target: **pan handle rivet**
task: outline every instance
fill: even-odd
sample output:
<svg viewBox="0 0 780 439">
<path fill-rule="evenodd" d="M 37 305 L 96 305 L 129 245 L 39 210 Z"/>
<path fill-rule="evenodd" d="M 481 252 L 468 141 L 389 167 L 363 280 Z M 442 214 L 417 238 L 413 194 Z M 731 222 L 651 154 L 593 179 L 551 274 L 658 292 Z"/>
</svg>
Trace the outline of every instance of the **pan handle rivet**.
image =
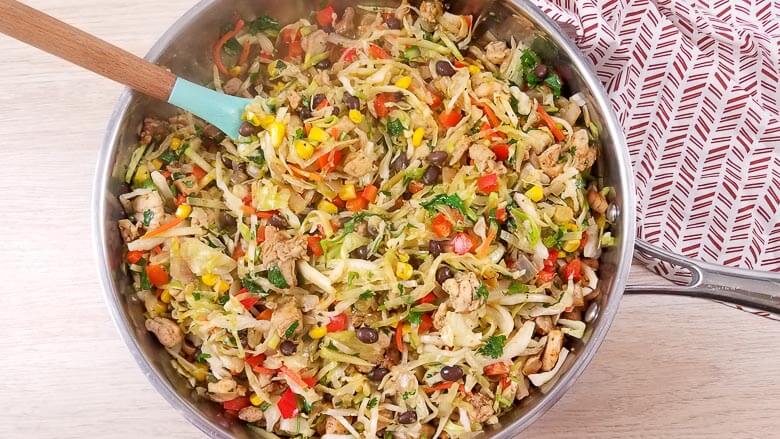
<svg viewBox="0 0 780 439">
<path fill-rule="evenodd" d="M 598 316 L 599 312 L 599 304 L 596 302 L 592 302 L 588 307 L 584 315 L 584 320 L 586 323 L 590 323 L 595 320 Z"/>
<path fill-rule="evenodd" d="M 611 203 L 608 207 L 608 208 L 605 215 L 606 215 L 606 219 L 611 223 L 616 223 L 620 215 L 620 211 L 617 205 L 613 203 Z"/>
</svg>

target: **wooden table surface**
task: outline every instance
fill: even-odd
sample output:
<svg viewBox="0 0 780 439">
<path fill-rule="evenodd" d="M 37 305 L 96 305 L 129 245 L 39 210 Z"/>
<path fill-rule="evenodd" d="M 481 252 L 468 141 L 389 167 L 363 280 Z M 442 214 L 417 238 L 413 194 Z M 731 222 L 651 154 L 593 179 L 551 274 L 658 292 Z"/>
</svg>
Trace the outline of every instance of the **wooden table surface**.
<svg viewBox="0 0 780 439">
<path fill-rule="evenodd" d="M 0 289 L 0 437 L 70 438 L 95 437 L 151 437 L 194 438 L 202 435 L 156 393 L 135 364 L 111 323 L 98 282 L 91 240 L 90 195 L 96 157 L 108 118 L 122 87 L 0 35 L 0 51 L 4 59 L 0 81 Z M 777 437 L 780 424 L 780 324 L 713 303 L 685 298 L 643 296 L 625 298 L 612 329 L 591 366 L 562 400 L 521 436 L 530 438 L 721 437 Z M 26 0 L 30 4 L 142 56 L 168 26 L 194 4 L 194 0 L 142 1 L 94 0 Z M 658 282 L 653 275 L 636 266 L 631 278 L 634 283 Z"/>
</svg>

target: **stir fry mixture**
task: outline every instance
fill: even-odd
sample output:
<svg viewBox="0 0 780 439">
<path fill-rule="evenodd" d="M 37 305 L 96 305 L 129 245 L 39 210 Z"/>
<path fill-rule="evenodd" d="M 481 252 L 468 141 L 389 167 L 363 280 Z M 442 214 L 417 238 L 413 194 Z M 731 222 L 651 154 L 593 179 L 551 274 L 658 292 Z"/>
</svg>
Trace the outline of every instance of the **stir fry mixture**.
<svg viewBox="0 0 780 439">
<path fill-rule="evenodd" d="M 127 247 L 126 266 L 146 310 L 146 327 L 172 355 L 171 364 L 199 394 L 221 405 L 226 416 L 240 419 L 260 437 L 462 437 L 483 429 L 556 375 L 570 352 L 571 341 L 585 335 L 584 309 L 598 294 L 598 258 L 603 247 L 614 244 L 605 215 L 607 192 L 589 172 L 597 156 L 597 130 L 582 96 L 563 97 L 565 86 L 554 69 L 544 64 L 532 45 L 486 37 L 480 42 L 471 41 L 477 18 L 447 13 L 438 1 L 424 1 L 419 7 L 323 9 L 284 27 L 268 16 L 229 24 L 214 46 L 214 89 L 254 99 L 244 112 L 240 138 L 232 140 L 190 114 L 145 121 L 125 177 L 132 190 L 119 198 L 128 215 L 118 223 Z"/>
</svg>

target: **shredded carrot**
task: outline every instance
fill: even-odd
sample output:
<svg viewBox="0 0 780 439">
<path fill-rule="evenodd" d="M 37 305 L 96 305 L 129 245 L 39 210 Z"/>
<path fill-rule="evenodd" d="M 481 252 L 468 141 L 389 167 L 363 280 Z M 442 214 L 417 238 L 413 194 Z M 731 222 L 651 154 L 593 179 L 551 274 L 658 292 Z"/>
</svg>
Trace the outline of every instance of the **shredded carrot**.
<svg viewBox="0 0 780 439">
<path fill-rule="evenodd" d="M 546 124 L 557 141 L 561 141 L 565 139 L 565 135 L 564 134 L 554 121 L 544 109 L 541 105 L 537 105 L 537 110 L 545 124 Z"/>
<path fill-rule="evenodd" d="M 221 74 L 228 75 L 229 73 L 222 61 L 221 54 L 223 47 L 228 41 L 236 36 L 241 30 L 244 27 L 245 23 L 243 19 L 238 19 L 235 24 L 234 28 L 230 31 L 223 35 L 215 44 L 213 48 L 213 54 L 214 62 L 218 69 Z"/>
<path fill-rule="evenodd" d="M 492 242 L 496 236 L 497 232 L 497 228 L 495 226 L 491 225 L 486 238 L 476 249 L 476 256 L 479 258 L 485 258 L 488 254 L 489 247 Z"/>
<path fill-rule="evenodd" d="M 443 381 L 433 385 L 424 387 L 424 391 L 427 393 L 432 393 L 436 391 L 446 390 L 447 389 L 451 387 L 455 383 L 451 381 Z"/>
<path fill-rule="evenodd" d="M 174 219 L 162 225 L 156 229 L 147 232 L 144 236 L 144 238 L 148 238 L 152 237 L 157 236 L 175 227 L 181 223 L 184 220 L 180 218 L 174 218 Z"/>
<path fill-rule="evenodd" d="M 239 58 L 238 65 L 241 66 L 245 64 L 248 60 L 250 54 L 251 46 L 251 42 L 248 38 L 242 46 L 242 50 Z"/>
</svg>

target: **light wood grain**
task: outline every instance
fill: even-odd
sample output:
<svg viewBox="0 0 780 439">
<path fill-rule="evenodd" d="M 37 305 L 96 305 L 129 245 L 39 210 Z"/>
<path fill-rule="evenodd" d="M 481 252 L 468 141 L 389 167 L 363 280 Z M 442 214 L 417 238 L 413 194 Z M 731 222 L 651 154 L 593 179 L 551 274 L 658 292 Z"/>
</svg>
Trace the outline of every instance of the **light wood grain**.
<svg viewBox="0 0 780 439">
<path fill-rule="evenodd" d="M 97 73 L 157 99 L 167 101 L 171 93 L 176 78 L 172 73 L 122 49 L 15 0 L 0 0 L 0 32 Z"/>
<path fill-rule="evenodd" d="M 0 72 L 0 213 L 0 362 L 0 438 L 129 438 L 148 437 L 195 438 L 203 436 L 154 392 L 126 350 L 110 320 L 99 287 L 91 249 L 90 194 L 96 156 L 109 114 L 122 88 L 113 83 L 5 37 L 0 37 L 0 50 L 5 62 Z M 531 438 L 565 438 L 776 437 L 780 404 L 779 324 L 711 303 L 682 297 L 625 297 L 613 327 L 591 366 L 563 399 L 521 436 Z M 171 23 L 194 3 L 182 0 L 121 2 L 116 0 L 28 0 L 30 4 L 141 56 Z M 657 278 L 638 267 L 631 275 L 634 283 L 653 283 Z"/>
</svg>

